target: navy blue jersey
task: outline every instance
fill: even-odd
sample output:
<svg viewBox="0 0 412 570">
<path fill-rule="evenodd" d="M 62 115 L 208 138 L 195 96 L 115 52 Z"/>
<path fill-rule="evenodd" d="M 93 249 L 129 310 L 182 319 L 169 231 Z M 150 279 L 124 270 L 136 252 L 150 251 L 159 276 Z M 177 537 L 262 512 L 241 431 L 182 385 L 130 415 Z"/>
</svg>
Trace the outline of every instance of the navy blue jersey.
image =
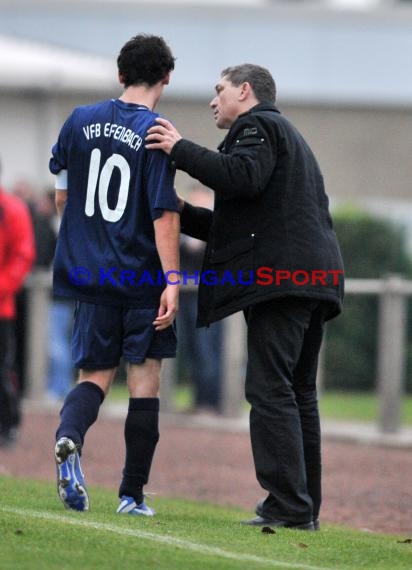
<svg viewBox="0 0 412 570">
<path fill-rule="evenodd" d="M 125 103 L 119 100 L 109 100 L 92 105 L 76 108 L 62 127 L 58 141 L 52 150 L 50 169 L 53 174 L 68 170 L 67 190 L 68 194 L 58 238 L 54 266 L 53 285 L 55 295 L 67 296 L 94 303 L 123 305 L 147 308 L 157 306 L 164 284 L 160 261 L 155 245 L 153 221 L 165 210 L 178 211 L 177 197 L 174 188 L 174 171 L 170 168 L 166 154 L 160 151 L 147 151 L 144 147 L 145 132 L 153 125 L 157 115 L 144 106 Z"/>
</svg>

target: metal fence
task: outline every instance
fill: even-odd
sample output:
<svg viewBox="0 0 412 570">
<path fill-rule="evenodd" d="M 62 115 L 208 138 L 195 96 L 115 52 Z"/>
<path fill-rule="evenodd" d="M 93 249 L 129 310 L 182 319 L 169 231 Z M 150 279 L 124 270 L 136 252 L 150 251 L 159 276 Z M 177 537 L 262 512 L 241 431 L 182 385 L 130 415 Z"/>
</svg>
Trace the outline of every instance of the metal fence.
<svg viewBox="0 0 412 570">
<path fill-rule="evenodd" d="M 404 389 L 406 361 L 407 326 L 407 298 L 412 295 L 412 282 L 395 275 L 383 279 L 347 279 L 345 288 L 348 295 L 377 295 L 379 299 L 377 389 L 379 397 L 379 414 L 377 420 L 379 430 L 383 433 L 395 433 L 399 431 L 401 422 L 401 402 Z M 40 271 L 33 273 L 27 283 L 28 294 L 28 308 L 27 385 L 27 399 L 41 402 L 45 394 L 45 380 L 47 373 L 48 319 L 48 308 L 50 300 L 51 276 L 49 272 Z M 246 355 L 246 327 L 242 313 L 238 313 L 224 320 L 223 377 L 222 393 L 223 413 L 225 417 L 236 417 L 241 414 L 244 400 L 243 379 L 245 375 Z M 162 394 L 163 410 L 173 411 L 173 393 L 176 383 L 177 367 L 174 359 L 166 359 L 163 366 L 162 379 Z M 182 302 L 184 302 L 185 287 L 182 287 Z M 318 374 L 322 379 L 322 363 Z"/>
</svg>

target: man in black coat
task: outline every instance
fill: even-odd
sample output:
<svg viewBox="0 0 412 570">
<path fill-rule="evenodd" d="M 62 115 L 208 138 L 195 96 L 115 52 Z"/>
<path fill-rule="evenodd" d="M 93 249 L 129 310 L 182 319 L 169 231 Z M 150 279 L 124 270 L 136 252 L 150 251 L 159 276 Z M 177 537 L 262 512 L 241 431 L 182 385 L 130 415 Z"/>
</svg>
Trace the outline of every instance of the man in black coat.
<svg viewBox="0 0 412 570">
<path fill-rule="evenodd" d="M 268 70 L 256 65 L 245 64 L 223 70 L 211 105 L 217 127 L 229 130 L 217 153 L 182 138 L 173 125 L 161 118 L 150 130 L 146 140 L 148 149 L 161 149 L 170 155 L 171 163 L 215 191 L 215 212 L 182 203 L 181 221 L 182 231 L 207 242 L 199 293 L 198 326 L 204 326 L 240 310 L 244 311 L 248 329 L 248 362 L 246 378 L 246 397 L 251 406 L 250 419 L 251 440 L 257 479 L 269 495 L 258 503 L 256 510 L 257 517 L 245 522 L 251 525 L 267 525 L 312 530 L 317 528 L 321 497 L 321 441 L 316 386 L 317 363 L 325 321 L 340 314 L 343 296 L 343 262 L 329 212 L 322 174 L 311 150 L 299 132 L 275 107 L 276 91 L 274 80 Z"/>
</svg>

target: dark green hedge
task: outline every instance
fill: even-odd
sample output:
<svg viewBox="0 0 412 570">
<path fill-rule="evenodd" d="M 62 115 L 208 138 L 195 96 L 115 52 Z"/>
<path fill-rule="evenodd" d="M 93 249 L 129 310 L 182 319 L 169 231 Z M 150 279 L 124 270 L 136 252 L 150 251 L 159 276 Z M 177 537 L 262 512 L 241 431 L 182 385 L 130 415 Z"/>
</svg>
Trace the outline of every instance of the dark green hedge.
<svg viewBox="0 0 412 570">
<path fill-rule="evenodd" d="M 369 390 L 375 388 L 377 355 L 378 302 L 376 296 L 354 295 L 345 296 L 344 314 L 327 324 L 324 380 L 326 389 L 353 390 Z M 407 250 L 404 229 L 390 222 L 351 208 L 346 208 L 334 213 L 334 225 L 340 244 L 345 266 L 345 274 L 347 278 L 379 278 L 391 273 L 401 274 L 406 278 L 412 278 L 412 260 Z M 408 358 L 406 380 L 408 391 L 412 390 L 412 339 L 409 334 L 408 343 Z M 412 331 L 412 303 L 410 300 L 408 315 L 408 330 Z"/>
</svg>

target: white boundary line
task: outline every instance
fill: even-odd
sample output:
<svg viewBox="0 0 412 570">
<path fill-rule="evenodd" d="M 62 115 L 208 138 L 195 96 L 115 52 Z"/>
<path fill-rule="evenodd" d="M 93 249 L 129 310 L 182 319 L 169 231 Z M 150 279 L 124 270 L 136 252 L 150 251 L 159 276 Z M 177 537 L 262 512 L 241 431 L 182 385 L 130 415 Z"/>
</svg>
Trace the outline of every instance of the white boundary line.
<svg viewBox="0 0 412 570">
<path fill-rule="evenodd" d="M 81 520 L 45 512 L 4 506 L 0 506 L 0 511 L 24 517 L 27 517 L 88 528 L 118 534 L 124 536 L 131 536 L 164 544 L 174 547 L 195 552 L 206 555 L 216 556 L 237 561 L 258 563 L 269 566 L 287 568 L 299 570 L 332 570 L 325 567 L 321 567 L 297 563 L 292 563 L 245 554 L 236 553 L 216 547 L 209 546 L 171 536 L 166 536 L 150 532 L 137 529 L 131 529 L 89 520 Z"/>
</svg>

